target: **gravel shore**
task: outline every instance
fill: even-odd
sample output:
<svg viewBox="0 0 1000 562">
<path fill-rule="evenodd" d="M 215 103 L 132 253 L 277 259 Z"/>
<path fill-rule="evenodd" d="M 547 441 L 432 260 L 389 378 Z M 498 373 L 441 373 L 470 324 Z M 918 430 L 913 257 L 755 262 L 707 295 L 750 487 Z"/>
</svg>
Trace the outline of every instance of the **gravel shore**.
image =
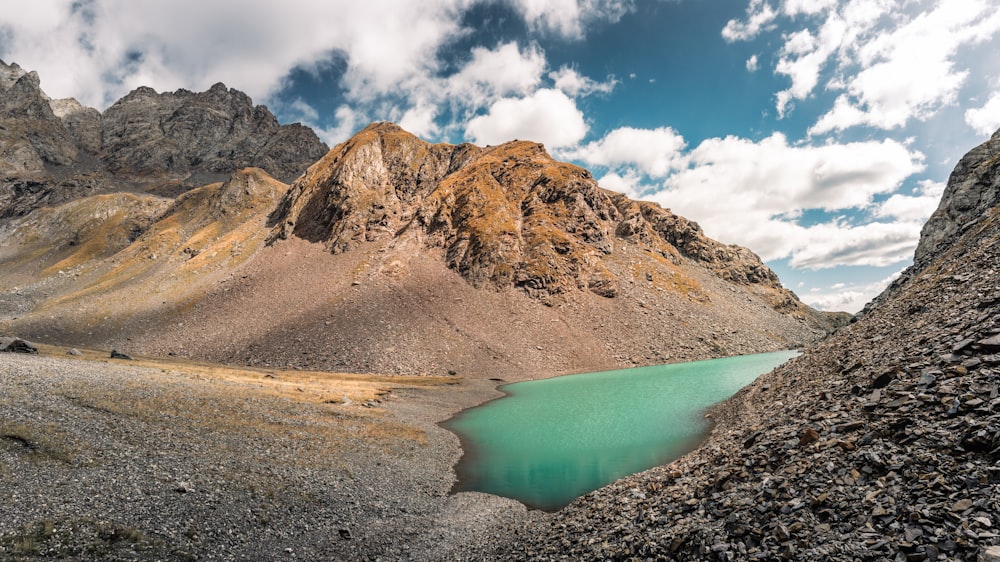
<svg viewBox="0 0 1000 562">
<path fill-rule="evenodd" d="M 340 400 L 319 400 L 316 395 L 341 393 L 342 380 L 284 380 L 295 375 L 221 376 L 208 371 L 134 366 L 126 362 L 82 360 L 50 356 L 0 354 L 0 482 L 7 498 L 0 505 L 0 559 L 157 560 L 447 560 L 491 558 L 498 547 L 537 515 L 515 501 L 477 493 L 449 494 L 460 449 L 458 437 L 435 425 L 455 412 L 498 395 L 491 381 L 415 384 L 395 379 L 372 383 L 375 398 L 361 402 L 348 398 L 373 389 L 351 387 Z"/>
</svg>

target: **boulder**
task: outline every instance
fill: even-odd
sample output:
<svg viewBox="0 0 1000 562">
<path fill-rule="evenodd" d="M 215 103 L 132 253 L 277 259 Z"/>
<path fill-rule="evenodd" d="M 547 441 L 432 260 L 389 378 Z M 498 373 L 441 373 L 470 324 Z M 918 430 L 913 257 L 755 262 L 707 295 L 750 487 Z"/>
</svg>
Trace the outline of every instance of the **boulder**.
<svg viewBox="0 0 1000 562">
<path fill-rule="evenodd" d="M 34 354 L 38 352 L 38 350 L 36 346 L 22 339 L 14 337 L 0 337 L 0 352 L 23 353 Z"/>
</svg>

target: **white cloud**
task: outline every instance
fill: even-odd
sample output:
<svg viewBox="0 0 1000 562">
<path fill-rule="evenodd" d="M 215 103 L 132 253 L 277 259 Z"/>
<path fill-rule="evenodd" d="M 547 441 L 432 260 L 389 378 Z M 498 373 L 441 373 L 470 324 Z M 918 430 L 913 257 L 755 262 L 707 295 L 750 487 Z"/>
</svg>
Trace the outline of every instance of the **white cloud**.
<svg viewBox="0 0 1000 562">
<path fill-rule="evenodd" d="M 614 89 L 618 82 L 614 77 L 610 77 L 604 82 L 599 82 L 578 73 L 575 69 L 565 66 L 558 70 L 550 72 L 548 76 L 553 82 L 556 88 L 573 97 L 584 96 L 595 93 L 610 94 Z"/>
<path fill-rule="evenodd" d="M 809 29 L 804 29 L 786 36 L 783 51 L 785 54 L 796 55 L 801 55 L 812 52 L 817 48 L 817 40 Z"/>
<path fill-rule="evenodd" d="M 639 198 L 643 192 L 647 190 L 648 186 L 644 184 L 642 176 L 634 171 L 629 170 L 622 175 L 613 171 L 606 174 L 598 180 L 598 184 L 602 187 L 609 190 L 624 194 L 631 198 Z"/>
<path fill-rule="evenodd" d="M 571 150 L 561 152 L 560 156 L 581 161 L 589 165 L 608 167 L 633 166 L 650 176 L 659 177 L 665 176 L 673 169 L 683 166 L 682 154 L 685 144 L 684 138 L 670 127 L 662 127 L 655 129 L 640 129 L 629 127 L 621 127 L 610 132 L 601 139 Z"/>
<path fill-rule="evenodd" d="M 965 113 L 965 122 L 979 134 L 985 136 L 990 136 L 1000 128 L 1000 92 L 994 92 L 987 102 L 981 107 L 968 109 Z"/>
<path fill-rule="evenodd" d="M 560 90 L 550 89 L 541 89 L 528 96 L 520 98 L 505 98 L 497 101 L 491 105 L 487 114 L 478 116 L 469 121 L 464 133 L 476 143 L 494 145 L 516 139 L 529 140 L 541 142 L 551 149 L 575 145 L 585 136 L 588 128 L 580 111 L 573 100 Z"/>
<path fill-rule="evenodd" d="M 655 201 L 699 223 L 711 238 L 752 248 L 766 260 L 787 259 L 793 268 L 823 269 L 841 266 L 886 266 L 910 259 L 919 239 L 921 224 L 934 209 L 944 187 L 941 183 L 924 181 L 913 195 L 896 194 L 905 180 L 924 170 L 924 155 L 895 140 L 816 145 L 793 145 L 779 132 L 758 141 L 734 137 L 708 139 L 687 151 L 683 137 L 670 128 L 638 129 L 625 127 L 614 130 L 599 140 L 557 152 L 559 156 L 607 170 L 598 182 L 606 188 Z M 876 204 L 877 196 L 890 196 Z"/>
<path fill-rule="evenodd" d="M 747 71 L 752 73 L 757 71 L 759 69 L 759 65 L 758 56 L 755 54 L 748 59 L 745 64 Z"/>
<path fill-rule="evenodd" d="M 316 122 L 319 118 L 319 114 L 317 110 L 300 98 L 296 98 L 290 105 L 290 110 L 295 113 L 301 115 L 301 120 L 309 122 Z"/>
<path fill-rule="evenodd" d="M 894 194 L 875 208 L 873 214 L 879 218 L 887 218 L 923 224 L 937 208 L 946 187 L 945 183 L 926 180 L 920 183 L 919 194 L 915 195 Z"/>
<path fill-rule="evenodd" d="M 723 37 L 727 42 L 732 42 L 752 39 L 772 25 L 778 14 L 769 3 L 762 0 L 751 0 L 747 10 L 747 21 L 729 20 L 722 32 Z"/>
<path fill-rule="evenodd" d="M 429 0 L 422 2 L 372 0 L 367 2 L 294 0 L 277 3 L 260 0 L 177 0 L 168 3 L 121 0 L 24 0 L 16 9 L 0 10 L 0 57 L 40 73 L 46 93 L 54 97 L 77 97 L 83 104 L 103 108 L 140 84 L 163 92 L 182 88 L 201 91 L 220 81 L 309 124 L 328 144 L 339 142 L 370 118 L 397 120 L 420 136 L 454 135 L 466 130 L 478 138 L 496 140 L 495 132 L 547 141 L 554 147 L 576 143 L 586 133 L 586 123 L 570 98 L 611 92 L 617 83 L 612 76 L 600 83 L 568 66 L 550 72 L 544 52 L 533 42 L 510 42 L 470 49 L 467 60 L 457 69 L 441 58 L 452 41 L 470 33 L 461 21 L 470 7 L 483 0 Z M 615 22 L 634 7 L 632 3 L 608 0 L 506 0 L 534 30 L 580 40 L 588 26 L 597 21 Z M 332 74 L 339 76 L 342 100 L 325 108 L 313 99 L 285 101 L 277 96 L 292 86 L 289 74 L 296 69 L 314 74 L 319 81 Z M 541 112 L 535 118 L 554 127 L 533 126 L 516 115 L 506 125 L 495 120 L 510 104 Z M 547 78 L 557 90 L 548 91 Z"/>
<path fill-rule="evenodd" d="M 886 265 L 910 258 L 919 238 L 920 223 L 886 214 L 888 221 L 857 225 L 838 217 L 815 224 L 800 224 L 799 219 L 805 210 L 819 210 L 826 213 L 855 212 L 872 207 L 875 195 L 894 193 L 905 179 L 923 170 L 923 155 L 893 140 L 807 146 L 791 146 L 783 135 L 775 134 L 757 142 L 733 137 L 708 139 L 685 155 L 688 166 L 668 177 L 663 184 L 664 188 L 650 198 L 700 223 L 708 235 L 728 243 L 737 243 L 751 248 L 767 260 L 788 258 L 793 267 L 819 269 L 843 265 Z M 886 212 L 899 208 L 894 203 L 885 207 Z"/>
<path fill-rule="evenodd" d="M 394 95 L 408 98 L 425 87 L 434 100 L 414 99 L 410 102 L 438 101 L 448 95 L 471 95 L 466 104 L 488 103 L 497 97 L 512 94 L 527 95 L 537 88 L 546 66 L 544 55 L 535 47 L 520 49 L 510 42 L 492 50 L 474 49 L 471 61 L 447 84 L 442 84 L 439 48 L 463 34 L 462 15 L 476 0 L 430 0 L 419 2 L 372 0 L 366 2 L 293 0 L 277 3 L 260 0 L 175 0 L 171 2 L 135 2 L 128 0 L 37 0 L 0 11 L 0 57 L 40 73 L 45 91 L 54 97 L 75 97 L 85 104 L 102 108 L 141 84 L 164 92 L 180 88 L 203 90 L 220 80 L 262 101 L 279 90 L 293 68 L 318 71 L 335 59 L 346 65 L 343 84 L 353 102 L 372 104 L 380 97 Z M 606 0 L 510 0 L 529 25 L 573 38 L 582 38 L 586 25 L 596 21 L 616 21 L 631 8 L 631 3 Z"/>
<path fill-rule="evenodd" d="M 479 47 L 472 49 L 472 58 L 461 70 L 448 79 L 447 95 L 452 96 L 466 104 L 479 105 L 489 100 L 510 94 L 525 94 L 535 89 L 541 81 L 541 77 L 546 65 L 545 57 L 539 48 L 533 46 L 523 51 L 516 43 L 505 43 L 492 50 Z"/>
<path fill-rule="evenodd" d="M 594 21 L 605 21 L 616 22 L 633 8 L 633 0 L 509 0 L 521 13 L 531 28 L 538 30 L 546 30 L 570 38 L 578 39 L 583 37 L 585 25 Z"/>
<path fill-rule="evenodd" d="M 758 208 L 777 213 L 791 208 L 835 210 L 867 206 L 875 194 L 893 192 L 904 179 L 923 169 L 923 156 L 892 140 L 809 146 L 791 146 L 783 134 L 776 133 L 758 142 L 732 137 L 707 139 L 689 153 L 691 167 L 671 177 L 674 187 L 712 186 L 754 197 L 750 208 Z M 713 206 L 719 202 L 713 200 L 709 204 Z"/>
<path fill-rule="evenodd" d="M 815 124 L 811 126 L 808 132 L 809 135 L 817 135 L 834 130 L 841 130 L 862 124 L 866 121 L 867 117 L 866 113 L 851 103 L 846 95 L 841 95 L 835 100 L 833 108 L 821 116 Z"/>
<path fill-rule="evenodd" d="M 722 34 L 729 41 L 751 39 L 781 24 L 782 29 L 799 28 L 784 33 L 775 72 L 790 78 L 791 86 L 776 93 L 776 106 L 779 116 L 784 116 L 794 101 L 807 99 L 821 89 L 845 91 L 836 98 L 834 106 L 820 117 L 810 130 L 810 134 L 817 135 L 859 126 L 892 129 L 902 127 L 912 120 L 926 120 L 943 108 L 956 103 L 958 92 L 967 82 L 971 70 L 958 62 L 961 50 L 996 38 L 1000 30 L 1000 12 L 992 0 L 928 0 L 900 3 L 887 0 L 825 0 L 821 2 L 786 0 L 779 12 L 762 0 L 750 0 L 745 20 L 728 22 Z"/>
<path fill-rule="evenodd" d="M 435 136 L 439 132 L 439 128 L 435 121 L 437 114 L 437 106 L 432 104 L 421 104 L 406 111 L 400 119 L 399 124 L 403 129 L 419 137 L 428 138 Z"/>
<path fill-rule="evenodd" d="M 841 220 L 835 220 L 830 222 L 804 227 L 796 225 L 788 231 L 799 237 L 798 243 L 788 245 L 789 265 L 796 268 L 816 270 L 840 266 L 888 266 L 911 259 L 919 239 L 921 224 L 910 222 L 876 222 L 855 226 L 850 225 Z"/>
<path fill-rule="evenodd" d="M 368 2 L 289 0 L 280 3 L 239 0 L 175 0 L 171 2 L 136 2 L 128 0 L 92 0 L 85 2 L 51 0 L 40 2 L 19 2 L 19 8 L 0 10 L 0 33 L 5 39 L 0 56 L 38 71 L 45 82 L 43 86 L 53 97 L 77 97 L 87 104 L 103 107 L 132 88 L 145 84 L 159 90 L 204 89 L 221 80 L 260 100 L 275 90 L 291 68 L 316 66 L 339 52 L 347 64 L 346 85 L 357 95 L 388 92 L 410 77 L 435 71 L 435 52 L 447 40 L 461 32 L 459 16 L 465 0 L 432 0 L 417 3 L 374 0 Z"/>
<path fill-rule="evenodd" d="M 780 116 L 784 116 L 791 101 L 804 99 L 811 95 L 819 83 L 821 73 L 833 55 L 839 52 L 843 53 L 854 44 L 858 37 L 867 32 L 888 7 L 879 2 L 870 2 L 866 10 L 856 9 L 857 3 L 846 5 L 843 15 L 833 10 L 815 32 L 805 29 L 786 35 L 780 58 L 775 68 L 775 73 L 788 76 L 792 83 L 790 87 L 778 93 L 776 106 Z"/>
<path fill-rule="evenodd" d="M 820 310 L 833 311 L 843 311 L 853 313 L 859 312 L 864 306 L 888 287 L 903 271 L 898 271 L 886 278 L 873 283 L 863 284 L 850 284 L 838 283 L 828 288 L 818 288 L 805 295 L 800 295 L 801 300 L 807 304 Z"/>
<path fill-rule="evenodd" d="M 801 14 L 806 15 L 813 15 L 827 10 L 836 5 L 837 0 L 784 0 L 782 7 L 782 13 L 788 16 L 793 17 Z"/>
<path fill-rule="evenodd" d="M 317 134 L 328 146 L 332 147 L 348 139 L 362 127 L 366 124 L 367 117 L 346 105 L 341 105 L 335 111 L 335 116 L 337 124 L 335 127 L 324 128 L 312 125 Z"/>
</svg>

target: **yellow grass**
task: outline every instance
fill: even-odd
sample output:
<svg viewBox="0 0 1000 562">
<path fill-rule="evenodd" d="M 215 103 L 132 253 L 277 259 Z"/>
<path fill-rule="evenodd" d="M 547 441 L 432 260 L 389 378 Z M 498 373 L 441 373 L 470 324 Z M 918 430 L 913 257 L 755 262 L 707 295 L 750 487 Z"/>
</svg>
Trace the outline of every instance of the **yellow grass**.
<svg viewBox="0 0 1000 562">
<path fill-rule="evenodd" d="M 267 433 L 298 441 L 318 454 L 326 453 L 345 437 L 365 438 L 390 449 L 401 440 L 427 443 L 422 430 L 392 420 L 379 405 L 394 389 L 452 385 L 461 382 L 457 377 L 422 377 L 259 369 L 227 366 L 187 360 L 135 357 L 133 361 L 110 359 L 109 352 L 83 349 L 76 360 L 110 363 L 150 370 L 148 374 L 110 394 L 105 389 L 82 383 L 62 387 L 61 394 L 77 405 L 110 414 L 133 417 L 151 422 L 182 420 L 209 431 L 243 434 Z M 65 348 L 42 344 L 38 347 L 42 355 L 66 357 Z M 303 463 L 315 457 L 303 456 Z M 311 405 L 304 409 L 294 404 Z M 191 385 L 192 380 L 205 383 Z"/>
</svg>

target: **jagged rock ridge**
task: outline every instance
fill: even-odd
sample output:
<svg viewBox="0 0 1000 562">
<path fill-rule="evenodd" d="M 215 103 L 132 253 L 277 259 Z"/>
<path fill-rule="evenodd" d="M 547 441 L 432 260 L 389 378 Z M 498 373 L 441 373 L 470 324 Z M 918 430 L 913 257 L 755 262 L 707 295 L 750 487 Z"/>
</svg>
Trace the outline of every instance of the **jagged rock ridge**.
<svg viewBox="0 0 1000 562">
<path fill-rule="evenodd" d="M 206 92 L 194 93 L 184 90 L 160 94 L 147 87 L 137 89 L 101 113 L 72 99 L 52 100 L 41 90 L 38 74 L 0 61 L 0 178 L 0 217 L 21 216 L 40 206 L 57 204 L 81 196 L 110 191 L 149 191 L 170 196 L 224 178 L 243 167 L 260 167 L 281 180 L 290 181 L 329 150 L 310 129 L 299 124 L 281 125 L 265 106 L 254 106 L 247 95 L 218 83 Z"/>
</svg>

